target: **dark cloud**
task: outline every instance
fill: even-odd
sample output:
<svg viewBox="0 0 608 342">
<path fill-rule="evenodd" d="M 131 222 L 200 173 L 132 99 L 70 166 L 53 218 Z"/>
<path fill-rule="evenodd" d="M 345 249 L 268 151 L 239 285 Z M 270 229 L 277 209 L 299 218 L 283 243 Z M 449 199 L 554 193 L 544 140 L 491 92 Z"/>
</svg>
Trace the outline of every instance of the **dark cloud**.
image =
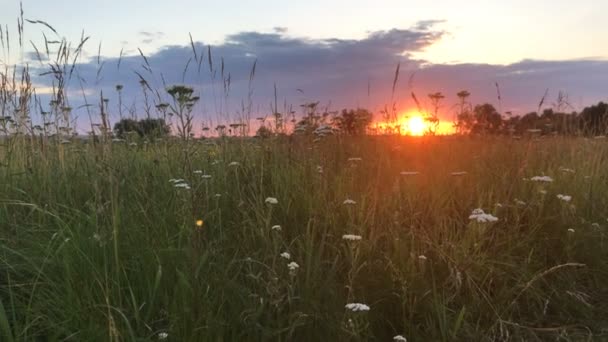
<svg viewBox="0 0 608 342">
<path fill-rule="evenodd" d="M 141 101 L 141 89 L 137 72 L 162 94 L 163 84 L 184 83 L 195 86 L 201 94 L 200 112 L 209 117 L 218 112 L 233 114 L 252 100 L 252 111 L 267 113 L 274 96 L 274 85 L 277 85 L 279 101 L 292 104 L 297 108 L 302 102 L 312 100 L 331 103 L 333 108 L 363 106 L 377 110 L 390 102 L 392 83 L 396 66 L 400 63 L 400 75 L 395 97 L 399 106 L 413 107 L 410 94 L 414 92 L 423 100 L 429 92 L 440 91 L 447 95 L 443 109 L 445 116 L 452 117 L 446 112 L 456 100 L 455 93 L 463 88 L 471 91 L 473 101 L 498 103 L 495 83 L 499 84 L 502 97 L 500 105 L 505 111 L 521 112 L 535 109 L 540 98 L 548 87 L 552 97 L 561 89 L 569 94 L 574 105 L 579 107 L 605 98 L 608 94 L 608 61 L 599 60 L 551 61 L 526 60 L 509 65 L 468 64 L 438 65 L 412 58 L 411 54 L 422 50 L 438 41 L 446 33 L 433 27 L 442 21 L 422 21 L 412 28 L 371 32 L 363 39 L 309 39 L 288 36 L 284 28 L 279 28 L 270 33 L 243 32 L 227 36 L 224 43 L 210 47 L 212 68 L 209 64 L 208 46 L 203 42 L 195 42 L 194 49 L 188 44 L 166 46 L 146 56 L 148 65 L 139 54 L 122 57 L 120 61 L 116 58 L 105 59 L 101 73 L 96 60 L 78 65 L 78 75 L 87 81 L 86 87 L 102 91 L 116 104 L 114 88 L 116 84 L 124 85 L 125 102 Z M 231 85 L 227 100 L 223 96 L 222 63 L 224 80 L 230 77 Z M 141 37 L 158 37 L 159 32 L 142 32 Z M 253 63 L 256 63 L 255 76 L 250 84 Z"/>
</svg>

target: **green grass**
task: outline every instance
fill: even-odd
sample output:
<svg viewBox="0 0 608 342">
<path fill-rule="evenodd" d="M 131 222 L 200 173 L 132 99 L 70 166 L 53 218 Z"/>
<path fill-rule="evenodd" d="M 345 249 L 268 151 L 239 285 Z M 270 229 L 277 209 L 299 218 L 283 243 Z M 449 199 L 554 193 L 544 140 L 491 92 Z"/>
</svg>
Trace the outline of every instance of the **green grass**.
<svg viewBox="0 0 608 342">
<path fill-rule="evenodd" d="M 140 145 L 46 144 L 42 146 L 8 140 L 2 142 L 0 176 L 0 341 L 72 340 L 77 341 L 158 341 L 160 333 L 168 333 L 167 341 L 229 341 L 260 340 L 293 341 L 390 341 L 399 333 L 411 341 L 572 341 L 608 339 L 608 252 L 606 234 L 608 211 L 608 147 L 604 141 L 578 138 L 512 139 L 506 138 L 466 138 L 330 137 L 316 143 L 302 137 L 261 140 L 229 138 L 194 143 L 184 154 L 183 143 L 170 140 Z M 477 207 L 500 218 L 497 223 L 483 224 L 470 221 L 468 215 Z M 365 303 L 372 309 L 355 313 L 345 309 L 346 303 Z M 546 174 L 555 180 L 544 185 L 523 179 Z M 171 178 L 184 178 L 192 189 L 175 188 Z M 361 235 L 361 241 L 344 241 L 343 234 Z M 573 196 L 569 203 L 556 199 L 557 193 Z M 286 266 L 292 260 L 300 266 L 294 274 Z M 279 199 L 276 205 L 264 203 L 267 196 Z M 402 176 L 401 171 L 419 171 L 418 175 Z M 468 171 L 465 176 L 451 176 L 453 171 Z M 281 252 L 290 252 L 291 260 L 280 257 Z M 206 181 L 196 170 L 213 176 Z M 342 204 L 347 198 L 356 201 L 355 205 Z M 575 169 L 575 173 L 563 172 L 560 167 Z M 202 228 L 195 226 L 198 219 L 205 220 Z"/>
</svg>

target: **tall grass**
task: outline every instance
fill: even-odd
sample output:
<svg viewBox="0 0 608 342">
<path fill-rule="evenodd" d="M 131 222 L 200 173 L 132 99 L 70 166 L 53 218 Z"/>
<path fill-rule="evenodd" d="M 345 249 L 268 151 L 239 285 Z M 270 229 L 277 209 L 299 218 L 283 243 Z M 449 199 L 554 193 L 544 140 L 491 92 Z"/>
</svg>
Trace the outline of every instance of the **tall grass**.
<svg viewBox="0 0 608 342">
<path fill-rule="evenodd" d="M 605 330 L 607 313 L 605 232 L 607 209 L 605 168 L 607 149 L 603 141 L 557 138 L 536 141 L 448 138 L 331 138 L 314 143 L 305 139 L 245 140 L 233 138 L 198 144 L 191 150 L 191 169 L 184 169 L 182 143 L 167 141 L 137 147 L 114 143 L 109 154 L 93 144 L 49 145 L 44 157 L 20 155 L 12 159 L 30 159 L 29 168 L 10 161 L 0 170 L 1 289 L 0 331 L 6 340 L 61 339 L 90 340 L 155 340 L 159 333 L 167 333 L 170 340 L 389 340 L 400 333 L 412 341 L 530 340 L 599 338 Z M 498 222 L 484 225 L 467 218 L 478 207 L 500 218 Z M 370 305 L 370 312 L 356 313 L 344 309 L 350 301 Z M 545 173 L 555 180 L 545 185 L 521 179 Z M 192 189 L 176 188 L 171 178 L 182 178 Z M 361 235 L 360 242 L 341 239 L 344 234 Z M 557 193 L 573 196 L 571 203 L 558 200 Z M 290 274 L 287 264 L 294 260 L 300 267 Z M 277 205 L 265 203 L 266 197 L 277 197 Z M 451 171 L 468 171 L 465 176 L 452 176 Z M 418 175 L 400 175 L 404 171 L 418 171 Z M 290 253 L 290 261 L 279 256 L 282 252 Z M 356 205 L 342 203 L 351 198 Z"/>
</svg>

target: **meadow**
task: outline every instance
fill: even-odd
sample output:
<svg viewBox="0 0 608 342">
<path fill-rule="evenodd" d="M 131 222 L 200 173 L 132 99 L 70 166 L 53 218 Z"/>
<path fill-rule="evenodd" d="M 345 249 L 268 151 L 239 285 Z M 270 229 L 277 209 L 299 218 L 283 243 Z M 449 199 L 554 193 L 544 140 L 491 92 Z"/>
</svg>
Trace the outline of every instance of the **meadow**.
<svg viewBox="0 0 608 342">
<path fill-rule="evenodd" d="M 608 215 L 608 146 L 605 140 L 576 137 L 472 137 L 328 136 L 318 140 L 304 136 L 276 136 L 265 139 L 230 137 L 184 141 L 172 138 L 107 142 L 88 140 L 57 141 L 16 135 L 0 141 L 0 340 L 5 341 L 406 341 L 600 341 L 608 338 L 608 250 L 605 239 Z"/>
</svg>

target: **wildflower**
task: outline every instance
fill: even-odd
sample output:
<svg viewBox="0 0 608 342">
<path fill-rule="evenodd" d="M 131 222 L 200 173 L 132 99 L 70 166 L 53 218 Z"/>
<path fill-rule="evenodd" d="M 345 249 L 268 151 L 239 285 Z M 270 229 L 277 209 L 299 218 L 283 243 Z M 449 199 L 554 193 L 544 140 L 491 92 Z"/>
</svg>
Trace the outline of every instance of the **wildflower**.
<svg viewBox="0 0 608 342">
<path fill-rule="evenodd" d="M 594 139 L 603 139 L 607 137 L 604 135 L 597 135 L 599 136 L 595 136 Z"/>
<path fill-rule="evenodd" d="M 138 146 L 137 145 L 137 143 L 133 142 L 132 141 L 129 145 L 129 146 L 134 147 Z"/>
<path fill-rule="evenodd" d="M 275 225 L 271 227 L 271 230 L 276 231 L 282 231 L 282 227 L 279 225 Z"/>
<path fill-rule="evenodd" d="M 323 174 L 324 171 L 322 166 L 319 165 L 316 167 L 317 173 L 322 174 Z"/>
<path fill-rule="evenodd" d="M 192 189 L 191 188 L 187 183 L 177 183 L 173 186 L 176 188 L 182 188 L 188 190 Z"/>
<path fill-rule="evenodd" d="M 346 234 L 342 236 L 343 241 L 344 240 L 353 241 L 359 241 L 363 238 L 360 235 Z"/>
<path fill-rule="evenodd" d="M 420 173 L 416 171 L 404 171 L 399 173 L 401 174 L 399 175 L 406 176 L 410 176 L 417 175 Z"/>
<path fill-rule="evenodd" d="M 539 193 L 543 195 L 546 195 L 547 193 L 547 191 L 542 189 L 538 191 L 540 192 Z"/>
<path fill-rule="evenodd" d="M 300 266 L 295 262 L 294 263 L 293 261 L 288 264 L 287 265 L 287 266 L 289 270 L 289 274 L 293 276 L 295 275 Z"/>
<path fill-rule="evenodd" d="M 360 303 L 349 303 L 345 305 L 345 308 L 353 312 L 365 312 L 370 310 L 370 308 L 368 305 Z"/>
<path fill-rule="evenodd" d="M 570 202 L 572 198 L 571 196 L 567 195 L 558 194 L 556 197 L 561 200 L 565 202 Z"/>
<path fill-rule="evenodd" d="M 292 258 L 291 257 L 290 253 L 286 252 L 284 252 L 280 254 L 281 257 L 288 260 Z"/>
<path fill-rule="evenodd" d="M 354 205 L 357 203 L 353 200 L 351 199 L 347 199 L 342 203 L 345 205 Z"/>
<path fill-rule="evenodd" d="M 591 226 L 592 227 L 596 229 L 599 229 L 600 227 L 599 223 L 592 223 Z"/>
<path fill-rule="evenodd" d="M 576 172 L 572 169 L 561 167 L 560 166 L 559 170 L 566 173 L 574 173 Z"/>
<path fill-rule="evenodd" d="M 269 197 L 265 199 L 265 203 L 269 204 L 274 205 L 278 204 L 278 200 L 276 198 L 272 197 Z"/>
<path fill-rule="evenodd" d="M 71 141 L 66 139 L 65 139 L 61 141 L 61 144 L 71 144 Z"/>
<path fill-rule="evenodd" d="M 112 139 L 112 142 L 117 143 L 125 142 L 124 141 L 124 139 L 116 138 Z"/>
<path fill-rule="evenodd" d="M 358 157 L 352 157 L 347 160 L 350 162 L 358 162 L 362 161 L 362 158 Z"/>
<path fill-rule="evenodd" d="M 504 207 L 503 206 L 501 203 L 497 203 L 496 202 L 495 207 L 500 208 Z"/>
<path fill-rule="evenodd" d="M 183 183 L 186 181 L 183 179 L 170 179 L 169 182 L 174 183 Z"/>
<path fill-rule="evenodd" d="M 428 258 L 424 255 L 420 255 L 419 254 L 418 259 L 422 261 L 426 261 L 427 259 Z"/>
<path fill-rule="evenodd" d="M 569 228 L 567 231 L 570 233 L 574 233 L 576 231 L 572 228 Z"/>
<path fill-rule="evenodd" d="M 200 177 L 203 179 L 207 179 L 205 180 L 210 179 L 213 177 L 211 175 L 205 174 Z"/>
<path fill-rule="evenodd" d="M 523 201 L 518 199 L 515 199 L 514 201 L 517 205 L 524 206 L 526 205 L 526 202 Z"/>
<path fill-rule="evenodd" d="M 216 198 L 220 198 L 222 195 L 218 193 L 216 194 L 215 195 Z"/>
<path fill-rule="evenodd" d="M 463 176 L 469 173 L 465 171 L 455 171 L 457 172 L 452 172 L 451 175 L 454 176 Z"/>
<path fill-rule="evenodd" d="M 232 162 L 227 165 L 230 167 L 236 167 L 240 165 L 240 163 L 235 161 Z"/>
<path fill-rule="evenodd" d="M 169 335 L 165 332 L 162 332 L 158 334 L 158 338 L 159 340 L 163 340 L 167 339 Z"/>
<path fill-rule="evenodd" d="M 554 181 L 553 180 L 551 177 L 547 176 L 535 176 L 530 178 L 531 181 L 540 182 L 545 182 L 549 183 Z"/>
<path fill-rule="evenodd" d="M 98 233 L 94 233 L 93 235 L 93 239 L 97 241 L 97 242 L 101 242 L 101 237 Z"/>
<path fill-rule="evenodd" d="M 195 174 L 201 174 L 204 172 L 201 170 L 196 170 L 192 172 Z"/>
<path fill-rule="evenodd" d="M 498 221 L 498 218 L 490 214 L 485 213 L 482 209 L 478 208 L 473 210 L 473 211 L 469 217 L 470 220 L 476 220 L 477 222 L 482 223 L 494 222 Z"/>
<path fill-rule="evenodd" d="M 393 341 L 400 342 L 407 342 L 407 340 L 404 336 L 400 335 L 397 335 L 393 337 Z"/>
<path fill-rule="evenodd" d="M 195 222 L 196 226 L 196 227 L 201 228 L 203 227 L 204 221 L 201 219 L 199 219 Z"/>
</svg>

